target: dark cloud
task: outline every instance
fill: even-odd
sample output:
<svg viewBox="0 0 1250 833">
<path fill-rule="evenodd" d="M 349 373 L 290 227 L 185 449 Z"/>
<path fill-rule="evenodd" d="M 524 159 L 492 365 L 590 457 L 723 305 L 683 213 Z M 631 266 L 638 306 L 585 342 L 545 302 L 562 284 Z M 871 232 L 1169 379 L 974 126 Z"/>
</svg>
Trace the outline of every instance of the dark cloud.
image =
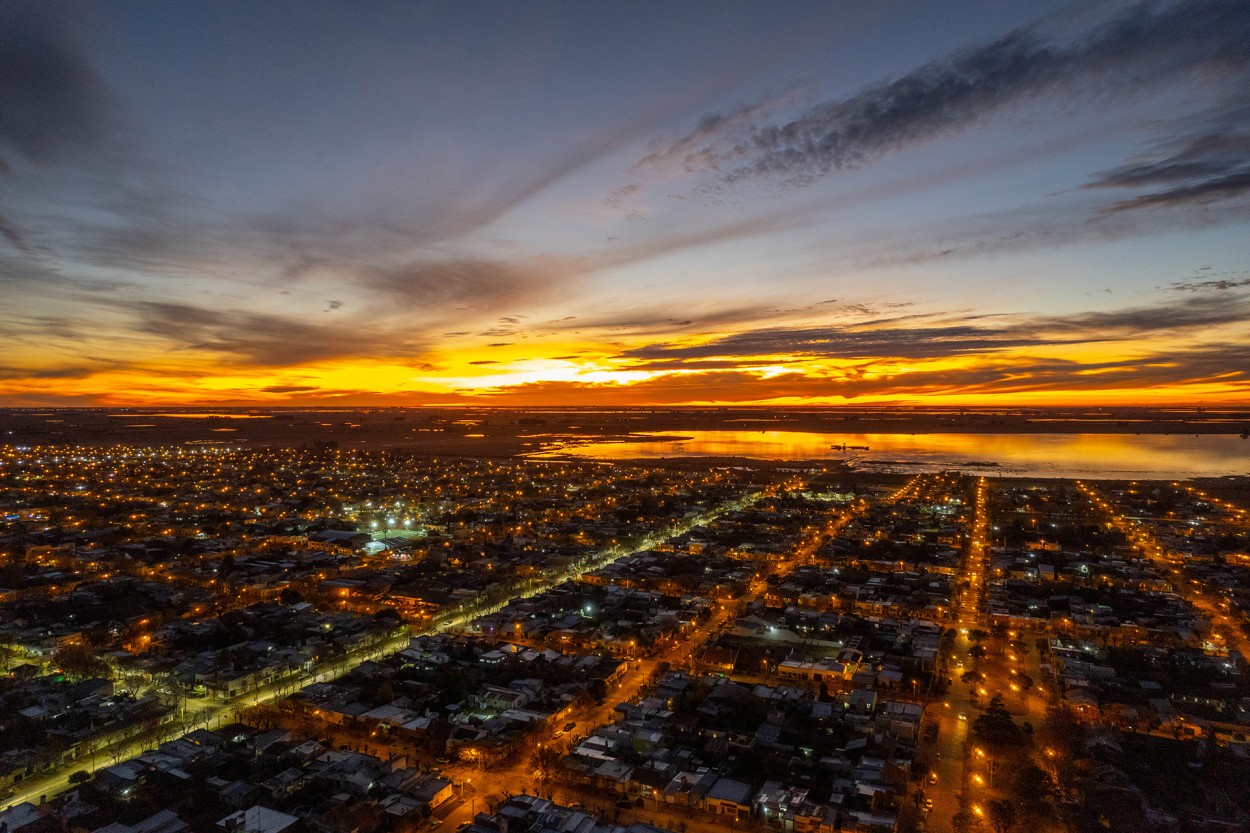
<svg viewBox="0 0 1250 833">
<path fill-rule="evenodd" d="M 148 301 L 110 301 L 101 303 L 136 316 L 135 330 L 168 341 L 180 349 L 227 355 L 241 363 L 262 367 L 280 367 L 355 356 L 381 357 L 410 356 L 419 351 L 417 345 L 378 328 L 347 324 L 328 326 L 297 318 L 264 313 L 218 310 L 181 303 Z"/>
<path fill-rule="evenodd" d="M 1240 279 L 1216 279 L 1197 281 L 1191 280 L 1187 281 L 1173 282 L 1169 288 L 1175 291 L 1188 292 L 1227 291 L 1244 287 L 1250 287 L 1250 277 Z"/>
<path fill-rule="evenodd" d="M 1181 302 L 1158 306 L 1139 307 L 1107 312 L 1087 312 L 1061 316 L 1039 317 L 1027 325 L 1041 332 L 1066 333 L 1095 336 L 1103 334 L 1110 339 L 1144 337 L 1165 331 L 1196 330 L 1230 324 L 1241 324 L 1250 319 L 1250 299 L 1243 295 L 1232 297 L 1194 296 Z"/>
<path fill-rule="evenodd" d="M 359 302 L 373 304 L 375 313 L 401 312 L 418 314 L 422 318 L 467 313 L 494 317 L 515 325 L 515 316 L 500 316 L 514 308 L 548 299 L 556 285 L 568 287 L 578 273 L 576 262 L 543 257 L 523 258 L 511 261 L 464 257 L 456 258 L 414 260 L 396 265 L 377 265 L 345 263 L 335 271 L 344 282 L 365 293 Z"/>
<path fill-rule="evenodd" d="M 113 101 L 105 83 L 84 55 L 66 24 L 71 10 L 60 3 L 40 3 L 17 0 L 0 5 L 0 145 L 35 164 L 52 164 L 93 152 L 108 138 L 114 116 Z"/>
<path fill-rule="evenodd" d="M 799 363 L 803 360 L 770 358 L 756 362 L 751 362 L 736 358 L 724 359 L 693 359 L 647 360 L 635 365 L 626 365 L 621 369 L 632 370 L 663 371 L 719 370 L 748 369 L 752 365 L 766 364 L 770 366 L 794 364 Z"/>
<path fill-rule="evenodd" d="M 778 356 L 800 356 L 847 359 L 894 358 L 920 359 L 972 354 L 1012 347 L 1025 347 L 1053 343 L 1053 339 L 967 325 L 927 327 L 883 326 L 866 329 L 850 326 L 795 328 L 770 328 L 748 331 L 693 345 L 657 344 L 625 351 L 623 357 L 660 361 L 725 358 L 732 357 L 764 360 Z"/>
<path fill-rule="evenodd" d="M 98 371 L 99 367 L 92 367 L 88 365 L 58 365 L 47 367 L 22 367 L 0 366 L 0 379 L 9 380 L 51 380 L 85 378 Z"/>
<path fill-rule="evenodd" d="M 1250 164 L 1244 170 L 1194 183 L 1117 202 L 1110 209 L 1114 211 L 1125 211 L 1149 208 L 1185 206 L 1195 204 L 1205 205 L 1214 202 L 1235 198 L 1250 193 Z"/>
<path fill-rule="evenodd" d="M 1044 95 L 1086 93 L 1117 95 L 1177 80 L 1195 71 L 1242 71 L 1250 59 L 1250 4 L 1217 0 L 1188 0 L 1167 4 L 1142 2 L 1075 38 L 1043 37 L 1036 27 L 1018 30 L 987 44 L 955 54 L 847 99 L 816 105 L 783 124 L 756 117 L 708 116 L 690 134 L 651 154 L 650 159 L 677 157 L 691 171 L 716 172 L 729 182 L 764 176 L 802 185 L 840 170 L 858 167 L 887 154 L 918 143 L 963 132 L 999 110 Z"/>
<path fill-rule="evenodd" d="M 1128 164 L 1099 175 L 1086 186 L 1091 188 L 1108 187 L 1136 187 L 1181 184 L 1221 178 L 1250 165 L 1250 135 L 1235 135 L 1221 134 L 1200 136 L 1184 141 L 1183 146 L 1161 159 Z"/>
<path fill-rule="evenodd" d="M 1144 194 L 1114 203 L 1108 210 L 1116 212 L 1155 207 L 1174 207 L 1192 204 L 1201 205 L 1238 197 L 1250 192 L 1250 105 L 1224 102 L 1199 121 L 1198 129 L 1188 131 L 1180 137 L 1169 141 L 1145 156 L 1097 175 L 1084 187 L 1092 189 L 1155 189 Z"/>
<path fill-rule="evenodd" d="M 489 394 L 497 403 L 518 406 L 557 403 L 620 405 L 699 403 L 736 403 L 825 398 L 853 399 L 867 396 L 904 399 L 940 395 L 971 395 L 1130 390 L 1209 384 L 1239 386 L 1250 390 L 1250 346 L 1233 344 L 1210 344 L 1201 349 L 1165 354 L 1148 353 L 1132 359 L 1085 363 L 1057 358 L 1024 358 L 990 357 L 969 367 L 937 370 L 930 369 L 864 372 L 859 367 L 830 376 L 798 370 L 773 375 L 745 369 L 666 374 L 629 385 L 567 382 L 538 382 L 492 389 Z"/>
<path fill-rule="evenodd" d="M 694 129 L 677 141 L 658 145 L 633 167 L 635 171 L 642 171 L 649 167 L 677 165 L 690 174 L 707 166 L 716 167 L 715 154 L 709 151 L 708 146 L 713 144 L 726 133 L 743 128 L 752 129 L 757 121 L 768 119 L 784 107 L 794 103 L 793 93 L 784 96 L 764 99 L 730 112 L 709 113 L 702 116 Z M 613 193 L 627 196 L 638 190 L 638 185 L 628 185 Z"/>
<path fill-rule="evenodd" d="M 301 393 L 318 391 L 321 389 L 315 386 L 297 385 L 274 385 L 261 388 L 260 391 L 266 393 L 286 394 L 289 393 Z"/>
<path fill-rule="evenodd" d="M 1224 202 L 1217 210 L 1208 210 L 1195 201 L 1176 206 L 1182 210 L 1172 212 L 1109 210 L 1092 205 L 1089 212 L 1058 203 L 1039 203 L 982 215 L 947 216 L 903 229 L 889 228 L 826 247 L 829 258 L 844 258 L 852 268 L 859 269 L 917 265 L 1033 250 L 1102 243 L 1162 234 L 1240 224 L 1250 221 L 1250 200 Z"/>
<path fill-rule="evenodd" d="M 985 354 L 1014 349 L 1044 347 L 1145 338 L 1165 332 L 1200 331 L 1217 326 L 1242 323 L 1250 317 L 1250 300 L 1241 295 L 1233 298 L 1194 296 L 1181 303 L 1104 312 L 1086 312 L 1065 316 L 1033 317 L 1014 321 L 1003 317 L 967 317 L 955 323 L 922 324 L 924 316 L 903 316 L 848 325 L 792 328 L 765 328 L 746 331 L 696 344 L 658 343 L 622 352 L 624 358 L 641 360 L 639 367 L 669 368 L 675 362 L 735 359 L 756 361 L 789 356 L 851 360 L 898 359 L 920 360 Z"/>
</svg>

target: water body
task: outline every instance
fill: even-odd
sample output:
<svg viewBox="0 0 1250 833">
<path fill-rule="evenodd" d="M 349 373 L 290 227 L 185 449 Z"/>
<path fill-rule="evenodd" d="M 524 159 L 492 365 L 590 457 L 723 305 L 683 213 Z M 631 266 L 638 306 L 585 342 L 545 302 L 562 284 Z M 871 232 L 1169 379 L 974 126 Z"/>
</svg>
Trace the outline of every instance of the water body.
<svg viewBox="0 0 1250 833">
<path fill-rule="evenodd" d="M 865 434 L 711 430 L 680 432 L 656 432 L 646 441 L 600 442 L 551 448 L 536 456 L 574 456 L 601 459 L 653 458 L 687 456 L 746 457 L 760 459 L 853 461 L 857 468 L 875 471 L 921 471 L 955 469 L 988 475 L 1028 477 L 1177 479 L 1250 474 L 1250 442 L 1235 435 L 1087 434 L 1004 434 L 944 433 L 916 434 L 869 433 Z"/>
</svg>

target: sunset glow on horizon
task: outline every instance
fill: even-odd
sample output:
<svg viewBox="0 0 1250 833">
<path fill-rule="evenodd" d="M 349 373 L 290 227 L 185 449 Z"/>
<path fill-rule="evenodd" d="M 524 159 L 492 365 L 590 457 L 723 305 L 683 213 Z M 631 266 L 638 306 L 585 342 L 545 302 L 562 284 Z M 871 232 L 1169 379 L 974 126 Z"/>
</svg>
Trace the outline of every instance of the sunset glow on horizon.
<svg viewBox="0 0 1250 833">
<path fill-rule="evenodd" d="M 1250 15 L 1250 4 L 1213 1 L 955 3 L 524 3 L 4 4 L 0 29 L 0 406 L 593 406 L 930 404 L 948 406 L 1222 404 L 1250 398 Z"/>
</svg>

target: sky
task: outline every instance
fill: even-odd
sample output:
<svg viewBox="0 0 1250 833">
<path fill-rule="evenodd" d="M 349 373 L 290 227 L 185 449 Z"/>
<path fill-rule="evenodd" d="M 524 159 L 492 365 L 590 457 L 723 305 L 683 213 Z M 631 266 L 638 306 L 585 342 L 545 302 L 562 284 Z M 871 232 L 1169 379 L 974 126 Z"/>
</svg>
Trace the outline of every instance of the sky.
<svg viewBox="0 0 1250 833">
<path fill-rule="evenodd" d="M 7 0 L 0 16 L 0 406 L 659 405 L 1217 405 L 1250 399 L 1250 3 L 1239 0 L 844 2 L 470 2 L 58 3 Z"/>
</svg>

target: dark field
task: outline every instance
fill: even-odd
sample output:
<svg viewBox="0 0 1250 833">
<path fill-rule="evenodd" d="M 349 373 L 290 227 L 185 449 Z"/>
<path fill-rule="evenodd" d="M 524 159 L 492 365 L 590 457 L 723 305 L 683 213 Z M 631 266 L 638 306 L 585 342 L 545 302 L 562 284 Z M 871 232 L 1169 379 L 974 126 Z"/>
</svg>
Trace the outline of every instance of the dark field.
<svg viewBox="0 0 1250 833">
<path fill-rule="evenodd" d="M 128 409 L 0 410 L 0 438 L 7 444 L 159 445 L 182 444 L 291 447 L 329 445 L 345 448 L 397 448 L 423 453 L 463 456 L 506 457 L 538 451 L 551 443 L 644 439 L 648 432 L 715 429 L 867 433 L 1101 433 L 1124 434 L 1241 434 L 1250 429 L 1250 409 L 1006 409 L 1002 410 L 873 408 L 845 409 L 708 408 L 568 409 L 367 408 L 355 409 Z"/>
</svg>

